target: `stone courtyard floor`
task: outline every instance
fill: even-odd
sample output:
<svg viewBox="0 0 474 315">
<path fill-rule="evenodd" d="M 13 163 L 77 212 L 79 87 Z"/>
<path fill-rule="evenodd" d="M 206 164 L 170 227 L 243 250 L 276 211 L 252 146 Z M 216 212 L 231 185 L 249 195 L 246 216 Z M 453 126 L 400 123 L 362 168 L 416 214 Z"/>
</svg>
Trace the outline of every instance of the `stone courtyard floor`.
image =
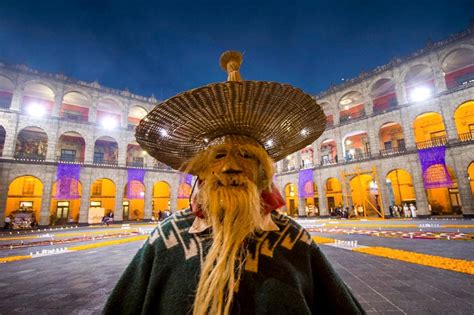
<svg viewBox="0 0 474 315">
<path fill-rule="evenodd" d="M 394 249 L 434 256 L 434 260 L 443 257 L 456 261 L 463 260 L 472 268 L 474 256 L 474 220 L 393 220 L 377 221 L 317 220 L 301 219 L 300 223 L 309 229 L 314 236 L 329 238 L 339 242 L 319 245 L 342 278 L 351 289 L 368 313 L 399 314 L 474 314 L 474 275 L 463 272 L 457 272 L 353 251 L 361 246 Z M 9 261 L 0 265 L 0 314 L 100 314 L 109 293 L 153 225 L 132 225 L 127 230 L 118 225 L 109 227 L 89 227 L 58 230 L 9 232 L 0 234 L 0 260 Z M 55 249 L 66 248 L 70 251 L 63 253 Z M 116 246 L 115 241 L 125 242 Z"/>
</svg>

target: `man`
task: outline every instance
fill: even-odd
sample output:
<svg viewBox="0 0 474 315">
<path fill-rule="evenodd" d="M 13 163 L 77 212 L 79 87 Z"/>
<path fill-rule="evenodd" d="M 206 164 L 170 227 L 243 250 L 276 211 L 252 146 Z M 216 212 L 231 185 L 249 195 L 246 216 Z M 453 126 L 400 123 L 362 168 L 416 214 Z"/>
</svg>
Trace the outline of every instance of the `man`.
<svg viewBox="0 0 474 315">
<path fill-rule="evenodd" d="M 274 211 L 285 204 L 273 182 L 273 159 L 278 160 L 304 147 L 315 140 L 324 130 L 324 113 L 312 98 L 292 87 L 269 82 L 241 81 L 238 71 L 243 56 L 236 52 L 225 52 L 221 58 L 221 66 L 229 72 L 229 82 L 214 84 L 178 95 L 158 106 L 142 120 L 136 131 L 138 141 L 149 154 L 175 168 L 197 176 L 198 191 L 192 200 L 192 209 L 177 212 L 159 224 L 133 259 L 110 296 L 103 313 L 148 314 L 264 314 L 268 313 L 299 314 L 322 313 L 360 314 L 363 310 L 305 230 L 293 220 Z M 320 122 L 317 127 L 309 128 L 315 121 Z"/>
</svg>

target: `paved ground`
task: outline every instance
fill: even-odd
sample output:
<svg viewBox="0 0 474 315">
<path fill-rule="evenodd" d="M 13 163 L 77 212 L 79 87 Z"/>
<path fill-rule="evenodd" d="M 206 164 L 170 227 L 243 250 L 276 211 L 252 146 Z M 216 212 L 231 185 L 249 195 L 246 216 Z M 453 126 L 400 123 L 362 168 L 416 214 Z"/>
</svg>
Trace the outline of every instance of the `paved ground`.
<svg viewBox="0 0 474 315">
<path fill-rule="evenodd" d="M 82 251 L 1 264 L 0 265 L 0 314 L 100 314 L 109 293 L 142 242 L 135 242 Z M 474 276 L 367 255 L 325 245 L 320 246 L 344 281 L 348 284 L 368 313 L 413 314 L 474 314 Z M 315 234 L 342 240 L 358 240 L 359 244 L 374 246 L 383 246 L 448 257 L 474 260 L 474 241 L 425 240 L 413 239 L 393 239 L 361 235 L 327 234 L 315 233 Z M 39 246 L 23 249 L 0 249 L 0 257 L 25 254 L 52 248 L 51 246 Z M 446 224 L 463 225 L 461 232 L 474 233 L 474 221 L 453 220 Z M 1 236 L 0 245 L 19 243 L 11 238 L 26 234 Z M 379 224 L 384 228 L 398 223 L 394 221 L 372 221 L 366 224 Z M 68 232 L 93 232 L 99 229 L 86 228 Z M 424 222 L 403 220 L 399 224 L 419 224 Z M 309 223 L 319 225 L 328 220 Z M 355 224 L 363 224 L 364 222 L 349 221 Z M 108 229 L 108 231 L 119 231 L 119 229 Z M 84 241 L 89 244 L 95 241 Z M 37 241 L 34 239 L 23 242 Z M 345 225 L 350 222 L 342 221 Z"/>
</svg>

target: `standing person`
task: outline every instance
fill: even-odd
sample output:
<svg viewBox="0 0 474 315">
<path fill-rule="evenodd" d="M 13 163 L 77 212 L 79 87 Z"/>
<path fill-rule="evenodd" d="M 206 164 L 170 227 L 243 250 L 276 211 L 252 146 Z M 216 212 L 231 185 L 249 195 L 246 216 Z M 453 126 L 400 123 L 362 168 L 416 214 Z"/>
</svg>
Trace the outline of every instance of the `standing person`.
<svg viewBox="0 0 474 315">
<path fill-rule="evenodd" d="M 393 211 L 393 207 L 391 204 L 389 207 L 389 211 L 390 217 L 394 217 Z"/>
<path fill-rule="evenodd" d="M 416 210 L 416 209 L 415 205 L 411 203 L 409 207 L 411 214 L 412 217 L 415 218 L 417 217 Z"/>
<path fill-rule="evenodd" d="M 410 214 L 408 206 L 405 202 L 403 205 L 403 210 L 404 216 L 405 218 L 409 218 L 410 216 Z"/>
<path fill-rule="evenodd" d="M 229 81 L 215 84 L 180 94 L 157 106 L 142 120 L 136 130 L 137 142 L 151 155 L 160 161 L 197 177 L 197 193 L 192 197 L 191 208 L 176 212 L 159 224 L 133 259 L 111 294 L 104 309 L 104 314 L 231 314 L 293 313 L 298 314 L 362 314 L 363 310 L 306 230 L 290 218 L 275 211 L 286 204 L 273 182 L 273 163 L 315 141 L 325 129 L 325 117 L 319 105 L 308 95 L 290 86 L 267 82 L 241 81 L 238 71 L 242 58 L 239 52 L 226 52 L 221 58 L 221 66 L 229 72 Z M 289 128 L 282 121 L 298 121 L 298 128 Z M 269 123 L 273 129 L 268 133 Z"/>
<path fill-rule="evenodd" d="M 11 223 L 12 221 L 10 215 L 5 217 L 4 225 L 4 229 L 6 230 L 11 228 Z"/>
</svg>

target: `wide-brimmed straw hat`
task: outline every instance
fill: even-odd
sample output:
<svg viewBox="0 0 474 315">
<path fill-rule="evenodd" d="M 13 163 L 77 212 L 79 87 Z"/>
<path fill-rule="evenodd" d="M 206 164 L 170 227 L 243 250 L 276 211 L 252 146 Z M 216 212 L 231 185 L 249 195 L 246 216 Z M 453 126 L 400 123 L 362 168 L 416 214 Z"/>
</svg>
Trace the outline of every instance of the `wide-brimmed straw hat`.
<svg viewBox="0 0 474 315">
<path fill-rule="evenodd" d="M 273 82 L 251 81 L 241 80 L 239 70 L 242 60 L 242 53 L 229 51 L 222 54 L 220 61 L 221 67 L 228 72 L 228 82 L 215 83 L 181 93 L 156 106 L 151 112 L 142 119 L 136 130 L 136 138 L 141 147 L 157 160 L 170 166 L 175 169 L 180 169 L 185 162 L 220 139 L 227 136 L 244 136 L 253 139 L 264 147 L 272 159 L 276 162 L 314 142 L 324 132 L 326 125 L 325 113 L 312 97 L 299 89 L 287 84 Z"/>
</svg>

